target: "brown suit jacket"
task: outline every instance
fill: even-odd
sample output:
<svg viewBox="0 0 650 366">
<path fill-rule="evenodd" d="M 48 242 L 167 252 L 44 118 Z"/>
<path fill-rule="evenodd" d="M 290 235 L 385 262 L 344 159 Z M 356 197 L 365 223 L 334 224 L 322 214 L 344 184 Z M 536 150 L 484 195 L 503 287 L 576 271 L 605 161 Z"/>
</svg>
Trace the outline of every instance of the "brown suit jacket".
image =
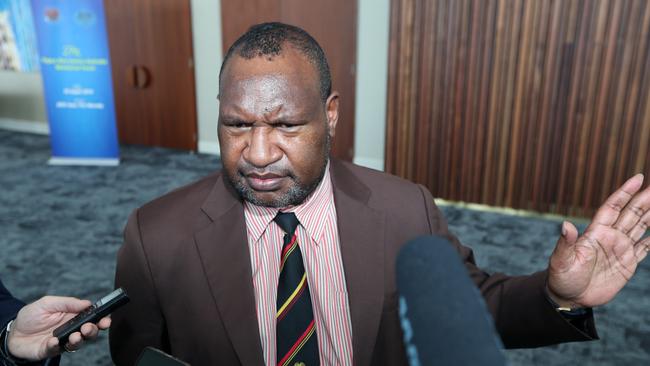
<svg viewBox="0 0 650 366">
<path fill-rule="evenodd" d="M 129 218 L 125 231 L 125 241 L 117 257 L 116 286 L 125 288 L 132 300 L 130 304 L 114 314 L 110 335 L 111 354 L 116 365 L 132 365 L 144 346 L 152 346 L 166 351 L 194 365 L 263 365 L 242 202 L 218 172 L 197 182 L 174 191 L 139 208 Z M 428 191 L 423 187 L 383 173 L 333 160 L 330 165 L 352 324 L 354 365 L 406 365 L 397 310 L 394 264 L 399 248 L 413 238 L 427 234 L 446 236 L 453 242 L 466 264 L 472 278 L 483 293 L 506 347 L 532 347 L 566 341 L 591 339 L 596 334 L 590 321 L 590 334 L 583 334 L 557 314 L 544 296 L 545 272 L 519 277 L 486 274 L 475 266 L 471 250 L 463 246 L 448 232 L 446 223 Z"/>
</svg>

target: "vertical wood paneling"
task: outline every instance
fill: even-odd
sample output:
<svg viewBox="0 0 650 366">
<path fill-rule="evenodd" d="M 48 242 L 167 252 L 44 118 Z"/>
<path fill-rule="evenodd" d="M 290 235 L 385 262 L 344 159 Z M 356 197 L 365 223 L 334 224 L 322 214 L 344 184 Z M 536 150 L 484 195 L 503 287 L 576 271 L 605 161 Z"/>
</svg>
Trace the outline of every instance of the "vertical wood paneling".
<svg viewBox="0 0 650 366">
<path fill-rule="evenodd" d="M 389 76 L 386 167 L 388 171 L 426 185 L 435 196 L 456 200 L 574 215 L 588 215 L 625 179 L 637 172 L 650 173 L 650 8 L 647 0 L 576 0 L 554 1 L 492 0 L 392 0 Z"/>
</svg>

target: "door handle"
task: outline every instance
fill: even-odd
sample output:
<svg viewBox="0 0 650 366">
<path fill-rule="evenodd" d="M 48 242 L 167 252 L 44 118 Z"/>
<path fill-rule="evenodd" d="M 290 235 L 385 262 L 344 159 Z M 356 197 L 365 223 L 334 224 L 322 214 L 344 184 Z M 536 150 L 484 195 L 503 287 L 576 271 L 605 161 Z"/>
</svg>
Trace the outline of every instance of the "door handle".
<svg viewBox="0 0 650 366">
<path fill-rule="evenodd" d="M 142 66 L 136 66 L 136 85 L 139 89 L 143 89 L 147 88 L 150 84 L 151 80 L 151 74 L 149 70 L 144 66 L 140 65 Z"/>
<path fill-rule="evenodd" d="M 149 70 L 145 66 L 141 65 L 134 65 L 127 68 L 126 77 L 128 85 L 134 88 L 139 89 L 145 89 L 150 85 L 151 81 L 151 74 Z"/>
</svg>

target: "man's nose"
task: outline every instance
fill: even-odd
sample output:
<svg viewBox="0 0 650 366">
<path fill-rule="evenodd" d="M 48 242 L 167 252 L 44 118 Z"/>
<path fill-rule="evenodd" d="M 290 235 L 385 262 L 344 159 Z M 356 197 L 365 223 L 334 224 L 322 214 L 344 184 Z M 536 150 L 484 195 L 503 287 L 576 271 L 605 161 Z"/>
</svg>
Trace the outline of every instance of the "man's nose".
<svg viewBox="0 0 650 366">
<path fill-rule="evenodd" d="M 273 129 L 269 127 L 264 126 L 262 127 L 252 127 L 250 134 L 250 141 L 248 147 L 244 150 L 243 157 L 249 163 L 259 168 L 263 168 L 281 159 L 282 157 L 282 150 L 277 145 L 273 137 Z"/>
</svg>

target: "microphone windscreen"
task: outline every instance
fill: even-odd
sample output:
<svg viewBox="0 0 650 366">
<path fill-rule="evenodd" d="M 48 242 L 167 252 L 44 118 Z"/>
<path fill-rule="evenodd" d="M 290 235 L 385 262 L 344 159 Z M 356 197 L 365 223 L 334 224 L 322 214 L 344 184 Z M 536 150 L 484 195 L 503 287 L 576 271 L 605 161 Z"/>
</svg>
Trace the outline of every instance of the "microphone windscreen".
<svg viewBox="0 0 650 366">
<path fill-rule="evenodd" d="M 435 236 L 419 237 L 407 243 L 401 250 L 398 256 L 396 265 L 397 287 L 399 295 L 400 318 L 408 357 L 411 366 L 422 365 L 506 365 L 506 360 L 501 350 L 503 347 L 485 303 L 478 289 L 471 280 L 456 250 L 448 240 Z"/>
</svg>

